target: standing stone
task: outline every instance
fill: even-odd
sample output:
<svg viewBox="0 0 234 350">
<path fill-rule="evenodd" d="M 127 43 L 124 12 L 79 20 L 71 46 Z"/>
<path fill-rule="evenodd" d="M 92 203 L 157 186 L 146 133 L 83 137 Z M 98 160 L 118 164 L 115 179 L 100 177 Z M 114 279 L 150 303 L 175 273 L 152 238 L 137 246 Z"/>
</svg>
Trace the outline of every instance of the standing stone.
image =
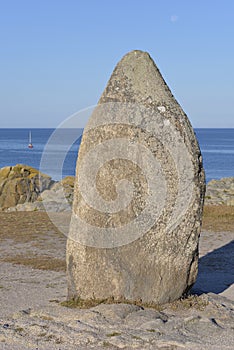
<svg viewBox="0 0 234 350">
<path fill-rule="evenodd" d="M 131 51 L 117 65 L 97 106 L 93 112 L 84 131 L 78 157 L 72 217 L 67 245 L 68 298 L 106 298 L 111 297 L 115 299 L 139 300 L 161 304 L 177 299 L 190 289 L 196 280 L 198 264 L 198 243 L 201 224 L 205 185 L 201 153 L 192 127 L 187 117 L 173 96 L 149 54 L 141 51 Z"/>
</svg>

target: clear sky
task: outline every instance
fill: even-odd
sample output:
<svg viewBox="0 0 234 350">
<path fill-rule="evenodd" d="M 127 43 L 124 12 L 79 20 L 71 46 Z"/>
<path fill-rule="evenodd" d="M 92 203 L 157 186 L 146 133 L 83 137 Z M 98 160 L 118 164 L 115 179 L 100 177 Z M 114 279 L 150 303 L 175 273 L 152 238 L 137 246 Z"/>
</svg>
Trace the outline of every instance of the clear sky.
<svg viewBox="0 0 234 350">
<path fill-rule="evenodd" d="M 130 50 L 137 49 L 148 51 L 156 63 L 173 93 L 188 115 L 194 127 L 234 127 L 234 0 L 228 0 L 98 0 L 7 0 L 0 0 L 0 127 L 55 127 L 72 114 L 83 108 L 96 104 L 117 62 Z"/>
</svg>

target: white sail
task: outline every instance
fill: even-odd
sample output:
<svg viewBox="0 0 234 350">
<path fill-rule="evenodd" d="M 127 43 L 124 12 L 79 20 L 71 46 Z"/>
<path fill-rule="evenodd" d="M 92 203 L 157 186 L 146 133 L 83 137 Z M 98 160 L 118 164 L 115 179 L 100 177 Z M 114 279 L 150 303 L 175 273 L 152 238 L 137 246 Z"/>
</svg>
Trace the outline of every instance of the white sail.
<svg viewBox="0 0 234 350">
<path fill-rule="evenodd" d="M 32 141 L 31 131 L 29 131 L 29 141 L 28 148 L 32 149 L 33 148 Z"/>
</svg>

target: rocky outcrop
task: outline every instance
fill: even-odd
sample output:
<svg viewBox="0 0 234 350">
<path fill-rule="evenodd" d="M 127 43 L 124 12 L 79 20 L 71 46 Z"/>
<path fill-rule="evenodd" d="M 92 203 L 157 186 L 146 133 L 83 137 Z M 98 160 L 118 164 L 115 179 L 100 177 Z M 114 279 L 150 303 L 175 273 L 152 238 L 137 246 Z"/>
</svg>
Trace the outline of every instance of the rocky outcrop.
<svg viewBox="0 0 234 350">
<path fill-rule="evenodd" d="M 53 350 L 118 350 L 122 349 L 130 350 L 233 350 L 234 336 L 233 330 L 234 324 L 234 302 L 223 297 L 210 293 L 205 295 L 169 305 L 161 309 L 145 308 L 134 305 L 124 304 L 103 304 L 87 309 L 76 309 L 66 308 L 59 305 L 54 305 L 32 308 L 27 300 L 28 307 L 15 313 L 13 317 L 3 317 L 0 329 L 0 340 L 4 350 L 48 349 Z M 56 297 L 62 296 L 61 285 L 64 289 L 64 277 L 51 271 L 41 277 L 45 278 L 40 282 L 40 274 L 38 270 L 32 281 L 39 280 L 40 291 L 44 287 L 46 291 L 46 296 L 53 295 L 52 291 L 48 290 L 51 285 L 57 290 Z M 31 269 L 25 273 L 28 277 L 32 274 Z M 44 280 L 48 281 L 46 288 Z M 53 284 L 49 281 L 50 277 Z M 31 292 L 29 300 L 31 300 Z"/>
<path fill-rule="evenodd" d="M 72 206 L 74 189 L 74 176 L 68 176 L 58 182 L 53 181 L 49 176 L 41 173 L 37 170 L 27 165 L 17 165 L 12 167 L 8 166 L 0 169 L 0 211 L 46 211 L 53 212 L 70 211 Z M 206 188 L 205 205 L 223 205 L 234 206 L 234 177 L 224 178 L 218 180 L 212 180 L 207 184 Z M 40 175 L 41 182 L 39 185 L 39 173 Z"/>
<path fill-rule="evenodd" d="M 141 51 L 133 51 L 126 55 L 117 65 L 99 102 L 84 131 L 78 157 L 77 174 L 72 217 L 67 247 L 68 284 L 68 297 L 88 299 L 93 298 L 124 298 L 131 301 L 138 300 L 160 304 L 177 299 L 187 292 L 196 280 L 198 260 L 198 242 L 200 230 L 205 186 L 200 150 L 195 135 L 187 117 L 173 96 L 149 54 Z"/>
<path fill-rule="evenodd" d="M 219 180 L 212 180 L 207 184 L 205 200 L 205 204 L 214 205 L 223 205 L 234 206 L 234 177 L 229 177 L 231 178 L 223 178 Z"/>
<path fill-rule="evenodd" d="M 74 184 L 74 176 L 68 176 L 58 182 L 54 182 L 49 189 L 44 190 L 38 197 L 36 201 L 32 202 L 26 202 L 23 204 L 19 204 L 13 207 L 7 209 L 5 210 L 9 212 L 16 211 L 39 211 L 56 212 L 71 211 L 72 204 L 73 200 Z"/>
<path fill-rule="evenodd" d="M 40 195 L 40 193 L 46 189 L 50 188 L 54 181 L 52 181 L 51 177 L 38 171 L 38 170 L 26 165 L 18 164 L 14 166 L 8 166 L 0 169 L 0 206 L 1 210 L 21 204 L 28 202 L 35 202 Z"/>
</svg>

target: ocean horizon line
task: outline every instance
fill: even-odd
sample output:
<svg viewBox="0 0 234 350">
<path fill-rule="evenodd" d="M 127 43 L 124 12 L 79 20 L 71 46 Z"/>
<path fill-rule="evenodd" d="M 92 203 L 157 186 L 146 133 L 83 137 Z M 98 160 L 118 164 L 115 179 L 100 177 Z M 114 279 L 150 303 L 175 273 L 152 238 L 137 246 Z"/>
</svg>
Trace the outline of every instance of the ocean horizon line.
<svg viewBox="0 0 234 350">
<path fill-rule="evenodd" d="M 39 168 L 42 155 L 45 147 L 56 129 L 58 133 L 53 150 L 52 161 L 49 161 L 49 171 L 46 172 L 55 179 L 59 176 L 57 169 L 58 168 L 51 163 L 59 161 L 60 152 L 63 156 L 64 150 L 68 150 L 63 164 L 62 176 L 70 175 L 74 175 L 76 162 L 82 135 L 84 128 L 68 128 L 60 129 L 48 128 L 0 128 L 0 168 L 10 165 L 21 164 L 31 165 L 32 167 Z M 203 162 L 206 174 L 206 179 L 208 183 L 211 179 L 218 179 L 226 177 L 234 177 L 234 128 L 195 128 L 194 130 L 199 143 L 203 158 Z M 30 130 L 32 137 L 33 150 L 28 148 Z M 63 136 L 60 143 L 60 137 L 64 134 Z"/>
<path fill-rule="evenodd" d="M 27 130 L 42 129 L 50 130 L 63 129 L 83 129 L 86 127 L 75 127 L 77 128 L 69 127 L 71 128 L 67 127 L 65 128 L 57 126 L 58 127 L 0 127 L 0 130 L 5 130 L 14 129 L 12 130 L 21 129 Z M 194 130 L 202 129 L 211 130 L 227 130 L 234 129 L 234 125 L 233 127 L 193 127 Z"/>
</svg>

